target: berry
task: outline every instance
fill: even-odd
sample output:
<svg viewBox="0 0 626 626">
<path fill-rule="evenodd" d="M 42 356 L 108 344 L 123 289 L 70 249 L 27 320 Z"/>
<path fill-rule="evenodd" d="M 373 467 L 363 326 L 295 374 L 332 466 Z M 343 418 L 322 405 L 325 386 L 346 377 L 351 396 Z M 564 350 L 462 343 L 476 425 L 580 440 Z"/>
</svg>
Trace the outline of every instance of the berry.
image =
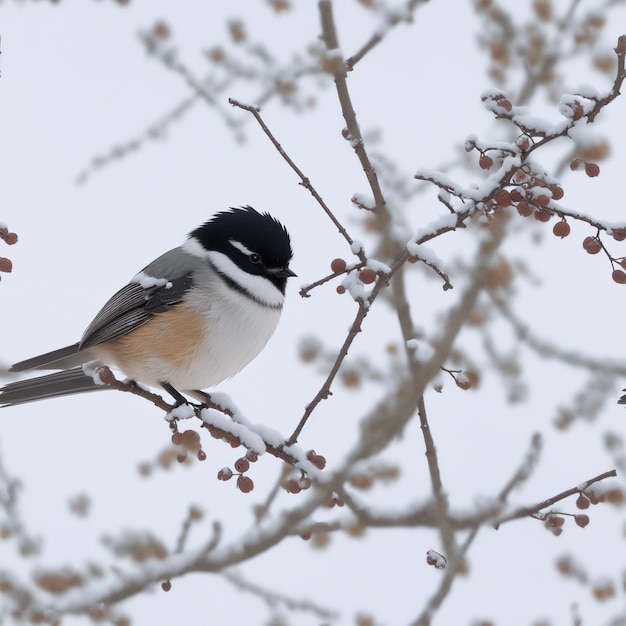
<svg viewBox="0 0 626 626">
<path fill-rule="evenodd" d="M 302 489 L 296 480 L 292 479 L 291 479 L 287 481 L 286 482 L 284 486 L 287 492 L 290 493 L 295 494 L 299 493 Z"/>
<path fill-rule="evenodd" d="M 600 174 L 600 170 L 599 166 L 595 163 L 586 163 L 585 166 L 585 173 L 590 177 L 596 177 Z"/>
<path fill-rule="evenodd" d="M 0 257 L 0 272 L 4 272 L 9 273 L 12 271 L 12 261 L 8 258 Z"/>
<path fill-rule="evenodd" d="M 237 488 L 243 493 L 249 493 L 254 489 L 254 485 L 253 481 L 249 477 L 244 475 L 240 475 L 237 480 Z"/>
<path fill-rule="evenodd" d="M 552 215 L 551 211 L 549 211 L 549 210 L 542 208 L 535 210 L 534 216 L 536 220 L 543 222 L 547 222 L 551 219 Z"/>
<path fill-rule="evenodd" d="M 171 581 L 167 580 L 162 582 L 161 587 L 164 592 L 169 592 L 171 589 Z"/>
<path fill-rule="evenodd" d="M 228 481 L 232 478 L 233 474 L 232 470 L 228 467 L 225 467 L 220 470 L 219 471 L 217 475 L 218 480 L 224 481 Z"/>
<path fill-rule="evenodd" d="M 303 491 L 304 490 L 308 489 L 311 487 L 312 483 L 311 479 L 305 476 L 299 479 L 299 485 Z"/>
<path fill-rule="evenodd" d="M 504 189 L 498 189 L 494 194 L 493 198 L 496 203 L 498 207 L 506 207 L 511 205 L 511 197 L 508 191 Z"/>
<path fill-rule="evenodd" d="M 346 288 L 342 285 L 338 285 L 336 289 L 336 292 L 341 295 L 345 293 L 346 292 Z"/>
<path fill-rule="evenodd" d="M 582 528 L 586 527 L 589 523 L 590 519 L 588 515 L 582 514 L 577 514 L 579 515 L 575 515 L 575 522 L 578 526 Z"/>
<path fill-rule="evenodd" d="M 566 221 L 562 220 L 562 221 L 556 223 L 553 228 L 553 234 L 558 237 L 563 238 L 570 234 L 570 225 Z"/>
<path fill-rule="evenodd" d="M 580 493 L 576 501 L 576 507 L 582 510 L 589 508 L 590 504 L 589 500 L 588 499 L 584 494 Z"/>
<path fill-rule="evenodd" d="M 613 230 L 612 233 L 614 240 L 619 241 L 623 241 L 626 237 L 626 228 L 619 228 Z"/>
<path fill-rule="evenodd" d="M 510 193 L 510 197 L 511 201 L 516 203 L 521 201 L 525 198 L 524 197 L 518 188 L 513 188 Z"/>
<path fill-rule="evenodd" d="M 345 260 L 341 258 L 335 258 L 331 263 L 331 269 L 334 273 L 338 274 L 343 273 L 346 269 L 347 264 Z"/>
<path fill-rule="evenodd" d="M 626 284 L 626 273 L 623 271 L 619 269 L 615 269 L 612 273 L 612 278 L 616 283 L 621 284 Z"/>
<path fill-rule="evenodd" d="M 552 199 L 557 200 L 558 200 L 562 199 L 564 195 L 564 191 L 562 187 L 558 186 L 556 186 L 551 189 L 552 195 Z"/>
<path fill-rule="evenodd" d="M 529 203 L 525 201 L 518 202 L 517 209 L 518 213 L 523 217 L 529 217 L 535 211 Z"/>
<path fill-rule="evenodd" d="M 590 254 L 596 254 L 600 252 L 602 248 L 601 242 L 595 237 L 588 236 L 584 239 L 583 244 L 583 248 Z"/>
<path fill-rule="evenodd" d="M 488 156 L 483 154 L 480 158 L 479 160 L 479 164 L 480 168 L 486 170 L 492 167 L 493 163 L 493 159 L 492 158 Z"/>
<path fill-rule="evenodd" d="M 376 278 L 376 272 L 370 268 L 365 268 L 359 272 L 359 279 L 365 284 L 370 284 L 374 282 Z"/>
<path fill-rule="evenodd" d="M 249 462 L 245 457 L 244 457 L 237 459 L 235 462 L 234 467 L 237 472 L 242 473 L 246 472 L 249 468 L 250 463 Z"/>
<path fill-rule="evenodd" d="M 307 459 L 318 469 L 323 470 L 326 464 L 326 460 L 324 456 L 316 454 L 314 450 L 312 450 L 307 453 Z"/>
</svg>

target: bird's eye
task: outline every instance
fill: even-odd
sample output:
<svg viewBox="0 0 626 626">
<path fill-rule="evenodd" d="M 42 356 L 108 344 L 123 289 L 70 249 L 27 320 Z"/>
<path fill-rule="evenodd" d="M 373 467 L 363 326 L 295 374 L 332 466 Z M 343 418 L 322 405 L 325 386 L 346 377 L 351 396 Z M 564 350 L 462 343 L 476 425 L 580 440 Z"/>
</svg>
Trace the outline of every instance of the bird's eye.
<svg viewBox="0 0 626 626">
<path fill-rule="evenodd" d="M 259 254 L 255 253 L 251 253 L 249 256 L 249 260 L 254 264 L 260 264 L 261 262 L 261 258 Z"/>
</svg>

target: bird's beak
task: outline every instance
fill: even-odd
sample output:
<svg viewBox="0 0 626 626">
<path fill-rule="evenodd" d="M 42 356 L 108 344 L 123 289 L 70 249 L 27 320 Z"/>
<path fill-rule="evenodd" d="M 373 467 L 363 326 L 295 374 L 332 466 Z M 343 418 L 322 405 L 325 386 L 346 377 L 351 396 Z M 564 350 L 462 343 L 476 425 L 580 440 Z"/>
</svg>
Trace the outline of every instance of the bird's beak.
<svg viewBox="0 0 626 626">
<path fill-rule="evenodd" d="M 282 268 L 274 269 L 270 270 L 273 275 L 280 278 L 286 278 L 295 277 L 298 275 L 288 267 L 284 267 L 286 268 Z"/>
</svg>

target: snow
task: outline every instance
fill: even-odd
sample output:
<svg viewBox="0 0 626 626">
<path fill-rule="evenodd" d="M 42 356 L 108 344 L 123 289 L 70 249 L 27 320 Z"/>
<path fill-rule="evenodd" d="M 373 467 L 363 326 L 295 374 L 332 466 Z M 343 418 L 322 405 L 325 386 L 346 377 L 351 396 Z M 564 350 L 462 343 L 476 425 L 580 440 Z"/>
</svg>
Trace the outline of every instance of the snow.
<svg viewBox="0 0 626 626">
<path fill-rule="evenodd" d="M 247 426 L 234 422 L 226 415 L 214 409 L 206 408 L 201 411 L 202 420 L 207 424 L 214 426 L 237 437 L 247 449 L 255 452 L 260 455 L 265 453 L 266 447 L 262 437 L 253 431 Z"/>
<path fill-rule="evenodd" d="M 418 258 L 425 262 L 438 267 L 442 267 L 443 262 L 430 247 L 423 244 L 418 244 L 414 241 L 409 241 L 406 246 L 407 251 L 413 256 Z"/>
<path fill-rule="evenodd" d="M 354 255 L 358 255 L 364 250 L 364 246 L 362 242 L 358 240 L 353 240 L 353 241 L 350 247 L 351 251 Z"/>
<path fill-rule="evenodd" d="M 188 404 L 182 404 L 174 408 L 165 415 L 165 419 L 169 421 L 194 418 L 195 412 L 194 407 Z"/>
<path fill-rule="evenodd" d="M 154 277 L 147 274 L 143 271 L 141 271 L 132 278 L 130 282 L 134 282 L 140 284 L 142 288 L 147 289 L 164 286 L 167 288 L 172 288 L 172 283 L 168 280 L 170 279 Z"/>
</svg>

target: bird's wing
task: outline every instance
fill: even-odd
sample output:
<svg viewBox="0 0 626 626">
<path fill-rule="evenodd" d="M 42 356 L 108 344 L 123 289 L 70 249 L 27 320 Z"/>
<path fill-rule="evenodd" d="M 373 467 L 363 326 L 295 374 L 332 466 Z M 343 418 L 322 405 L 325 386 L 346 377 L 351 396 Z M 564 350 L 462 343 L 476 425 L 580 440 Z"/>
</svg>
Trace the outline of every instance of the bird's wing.
<svg viewBox="0 0 626 626">
<path fill-rule="evenodd" d="M 165 311 L 181 301 L 184 295 L 193 285 L 193 272 L 203 261 L 198 257 L 189 254 L 179 247 L 166 253 L 151 263 L 128 284 L 111 297 L 95 317 L 84 333 L 79 345 L 80 350 L 117 338 L 131 331 L 149 320 L 154 314 Z"/>
</svg>

